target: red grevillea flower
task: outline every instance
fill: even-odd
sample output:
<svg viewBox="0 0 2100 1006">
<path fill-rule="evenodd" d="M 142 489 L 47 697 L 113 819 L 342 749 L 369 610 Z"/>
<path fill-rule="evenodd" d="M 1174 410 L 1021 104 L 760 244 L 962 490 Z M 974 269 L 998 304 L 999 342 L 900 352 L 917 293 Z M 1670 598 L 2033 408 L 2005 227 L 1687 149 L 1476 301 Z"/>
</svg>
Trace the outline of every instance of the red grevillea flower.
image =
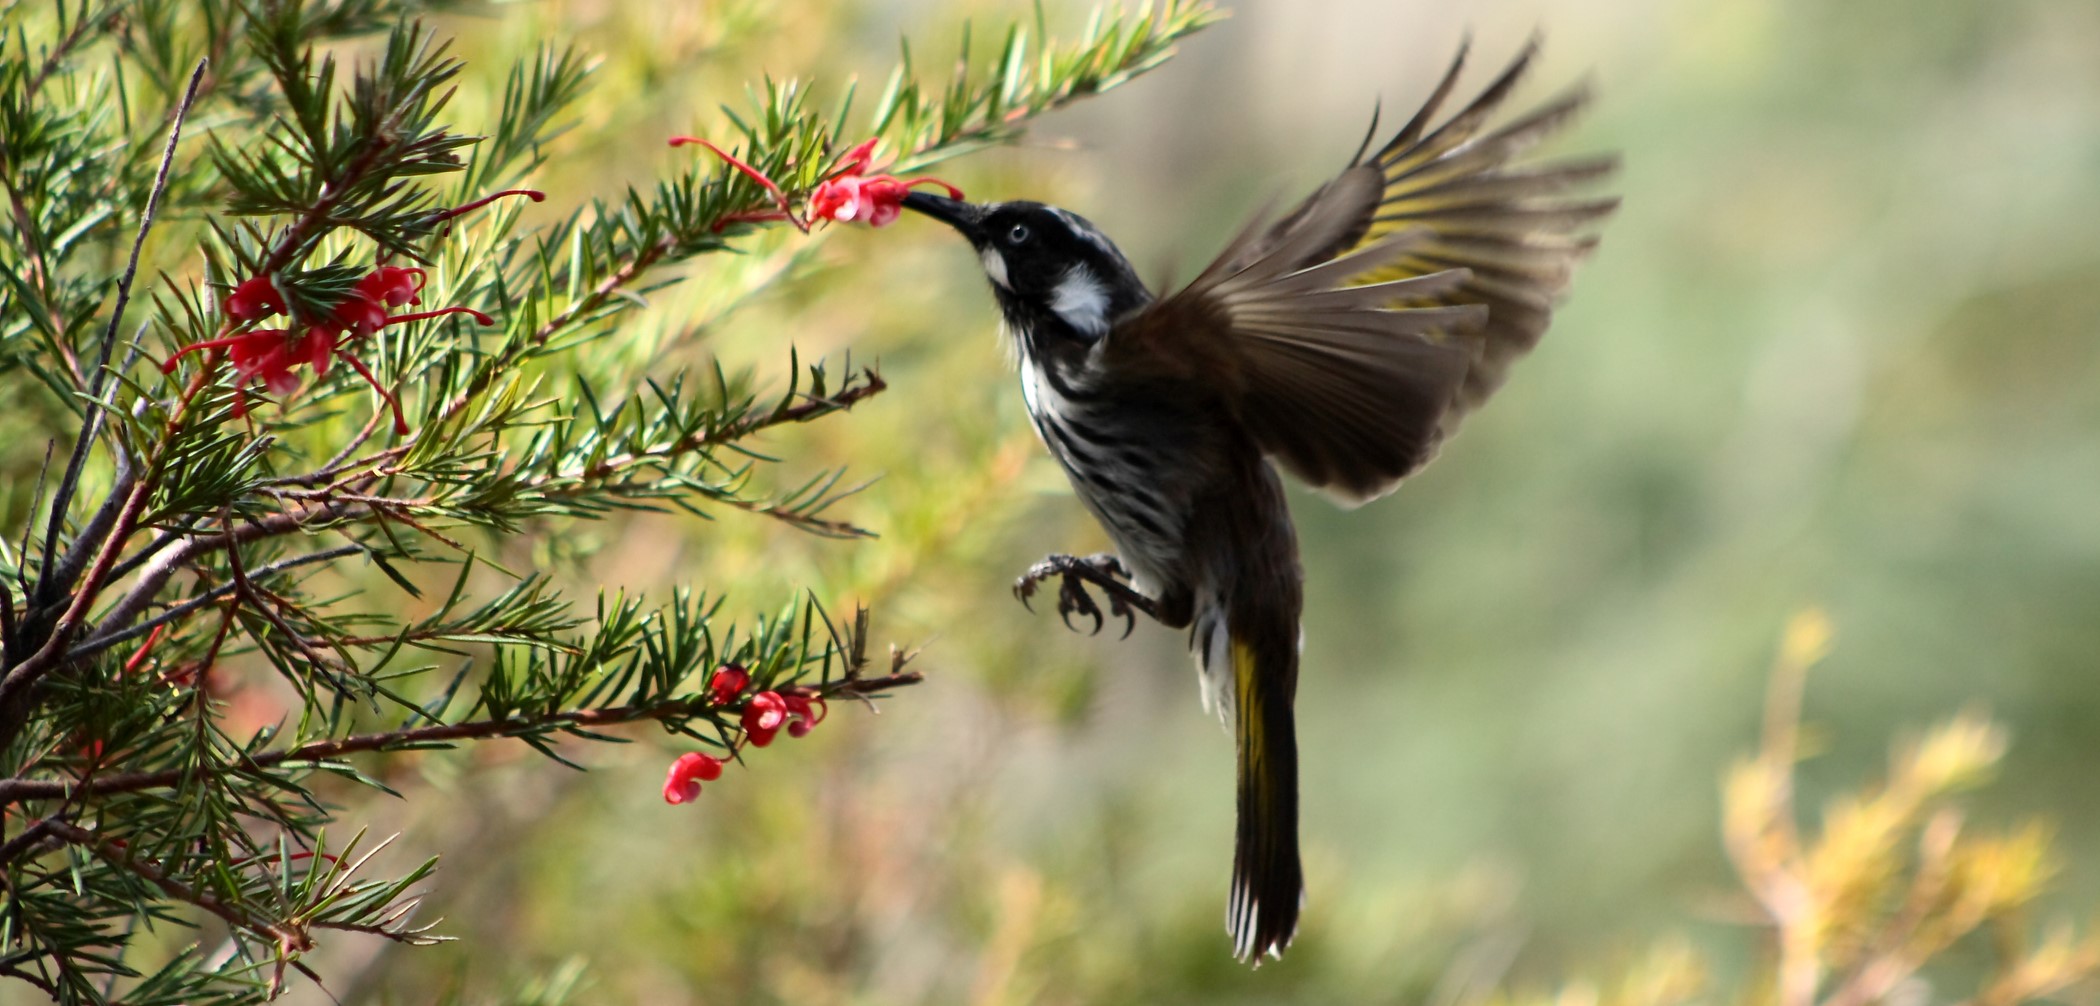
<svg viewBox="0 0 2100 1006">
<path fill-rule="evenodd" d="M 798 689 L 783 696 L 789 718 L 786 730 L 791 737 L 798 738 L 806 736 L 814 726 L 821 722 L 828 713 L 828 706 L 820 695 L 802 689 Z"/>
<path fill-rule="evenodd" d="M 709 685 L 714 705 L 730 705 L 750 683 L 750 674 L 738 664 L 728 664 L 720 668 L 712 675 Z"/>
<path fill-rule="evenodd" d="M 702 781 L 714 781 L 722 775 L 723 761 L 702 753 L 690 752 L 677 758 L 669 768 L 663 791 L 665 802 L 676 805 L 692 801 L 700 794 Z"/>
<path fill-rule="evenodd" d="M 185 346 L 162 364 L 163 373 L 172 373 L 182 356 L 201 350 L 225 348 L 242 382 L 258 381 L 277 394 L 288 394 L 299 386 L 293 368 L 310 365 L 317 375 L 324 374 L 332 358 L 339 358 L 354 369 L 382 398 L 394 414 L 396 434 L 406 434 L 409 430 L 398 401 L 344 344 L 391 325 L 458 313 L 470 314 L 480 325 L 493 325 L 494 318 L 465 306 L 390 316 L 387 308 L 419 304 L 425 274 L 422 269 L 382 266 L 358 281 L 349 294 L 318 321 L 301 328 L 248 331 Z M 227 299 L 227 314 L 239 324 L 283 310 L 283 298 L 266 276 L 243 281 Z M 235 397 L 235 415 L 245 414 L 245 396 Z"/>
<path fill-rule="evenodd" d="M 903 199 L 912 188 L 924 185 L 935 185 L 946 189 L 951 199 L 963 199 L 962 191 L 950 183 L 931 177 L 900 179 L 888 174 L 866 174 L 874 165 L 874 151 L 879 139 L 871 138 L 849 150 L 833 173 L 811 191 L 808 212 L 810 218 L 846 222 L 863 221 L 874 227 L 886 226 L 901 216 Z"/>
<path fill-rule="evenodd" d="M 788 707 L 784 698 L 776 692 L 766 691 L 753 696 L 747 703 L 741 719 L 741 723 L 752 745 L 759 747 L 768 746 L 788 718 Z"/>
<path fill-rule="evenodd" d="M 693 136 L 672 137 L 671 146 L 701 145 L 764 188 L 775 204 L 775 209 L 726 214 L 712 228 L 718 232 L 733 223 L 786 220 L 806 233 L 810 220 L 861 221 L 875 227 L 885 226 L 901 216 L 903 198 L 915 186 L 936 185 L 946 189 L 952 199 L 963 199 L 962 191 L 948 182 L 928 177 L 902 179 L 886 174 L 867 174 L 875 165 L 874 151 L 879 138 L 870 139 L 850 149 L 811 191 L 805 216 L 796 216 L 779 185 L 759 170 L 712 143 Z"/>
<path fill-rule="evenodd" d="M 382 265 L 372 273 L 360 280 L 354 290 L 391 308 L 407 305 L 421 305 L 419 294 L 426 280 L 425 271 L 419 268 L 386 266 Z"/>
</svg>

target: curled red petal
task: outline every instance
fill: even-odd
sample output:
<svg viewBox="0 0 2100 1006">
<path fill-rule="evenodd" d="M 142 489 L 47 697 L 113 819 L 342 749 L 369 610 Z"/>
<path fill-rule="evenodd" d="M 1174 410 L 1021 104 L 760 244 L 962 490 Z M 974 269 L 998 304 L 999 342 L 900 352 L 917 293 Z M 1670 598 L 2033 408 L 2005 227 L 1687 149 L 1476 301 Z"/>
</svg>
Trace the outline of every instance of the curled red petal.
<svg viewBox="0 0 2100 1006">
<path fill-rule="evenodd" d="M 223 348 L 239 351 L 254 344 L 261 337 L 280 336 L 283 330 L 250 331 L 249 332 L 221 338 L 201 341 L 185 346 L 169 357 L 161 366 L 163 373 L 172 373 L 176 368 L 180 358 L 194 352 Z"/>
<path fill-rule="evenodd" d="M 689 752 L 676 759 L 668 769 L 664 789 L 665 800 L 673 805 L 688 802 L 700 795 L 702 781 L 714 781 L 721 776 L 723 764 L 720 760 L 699 752 Z"/>
<path fill-rule="evenodd" d="M 841 177 L 820 183 L 811 193 L 808 212 L 811 217 L 846 222 L 850 222 L 860 215 L 865 179 L 857 177 Z"/>
<path fill-rule="evenodd" d="M 942 187 L 955 199 L 963 198 L 962 190 L 942 180 L 928 177 L 903 179 L 885 175 L 839 177 L 820 184 L 812 194 L 810 215 L 844 222 L 863 221 L 872 227 L 886 226 L 900 217 L 905 196 L 915 187 L 930 185 Z"/>
<path fill-rule="evenodd" d="M 863 174 L 872 167 L 874 150 L 879 142 L 879 137 L 872 137 L 849 149 L 842 157 L 833 175 L 846 176 Z"/>
<path fill-rule="evenodd" d="M 365 281 L 361 281 L 345 298 L 329 311 L 328 320 L 337 328 L 351 332 L 354 337 L 367 336 L 388 323 L 385 305 L 381 297 L 365 290 Z"/>
<path fill-rule="evenodd" d="M 420 268 L 408 267 L 381 266 L 356 283 L 355 291 L 389 308 L 420 303 L 419 293 L 426 282 L 426 272 Z"/>
<path fill-rule="evenodd" d="M 828 710 L 822 698 L 811 692 L 799 689 L 784 696 L 789 718 L 786 728 L 791 737 L 799 738 L 807 735 L 824 717 Z"/>
<path fill-rule="evenodd" d="M 768 746 L 787 720 L 787 706 L 783 697 L 776 692 L 766 691 L 753 696 L 747 703 L 741 718 L 741 723 L 751 744 L 758 747 Z"/>
<path fill-rule="evenodd" d="M 767 691 L 752 697 L 742 717 L 745 728 L 770 731 L 776 730 L 781 726 L 787 716 L 787 705 L 782 696 L 775 692 Z"/>
<path fill-rule="evenodd" d="M 227 298 L 225 306 L 227 315 L 238 321 L 253 321 L 276 314 L 284 310 L 285 303 L 282 295 L 268 276 L 257 276 L 246 280 L 235 286 Z"/>
</svg>

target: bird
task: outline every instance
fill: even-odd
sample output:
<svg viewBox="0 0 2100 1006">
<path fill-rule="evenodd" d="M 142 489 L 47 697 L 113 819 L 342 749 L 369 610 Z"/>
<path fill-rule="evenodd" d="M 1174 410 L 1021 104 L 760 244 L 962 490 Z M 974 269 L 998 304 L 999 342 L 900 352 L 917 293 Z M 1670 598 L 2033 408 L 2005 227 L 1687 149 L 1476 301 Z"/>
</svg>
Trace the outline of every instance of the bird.
<svg viewBox="0 0 2100 1006">
<path fill-rule="evenodd" d="M 1349 508 L 1383 496 L 1432 459 L 1465 418 L 1501 386 L 1512 362 L 1539 343 L 1576 267 L 1597 245 L 1596 227 L 1618 207 L 1618 198 L 1587 193 L 1618 164 L 1610 154 L 1527 163 L 1521 156 L 1568 124 L 1590 99 L 1583 85 L 1503 123 L 1497 115 L 1540 51 L 1536 36 L 1474 97 L 1443 116 L 1467 62 L 1468 42 L 1408 121 L 1373 151 L 1378 116 L 1344 169 L 1278 219 L 1259 212 L 1191 282 L 1155 295 L 1116 244 L 1083 216 L 1031 200 L 979 203 L 914 191 L 902 206 L 958 230 L 980 258 L 1017 360 L 1023 399 L 1034 429 L 1117 551 L 1089 556 L 1053 555 L 1030 568 L 1014 587 L 1025 603 L 1043 581 L 1057 580 L 1059 614 L 1103 623 L 1097 589 L 1129 635 L 1138 614 L 1188 634 L 1205 702 L 1236 735 L 1237 827 L 1226 922 L 1235 958 L 1258 967 L 1293 942 L 1303 906 L 1294 699 L 1299 668 L 1304 579 L 1280 469 Z"/>
</svg>

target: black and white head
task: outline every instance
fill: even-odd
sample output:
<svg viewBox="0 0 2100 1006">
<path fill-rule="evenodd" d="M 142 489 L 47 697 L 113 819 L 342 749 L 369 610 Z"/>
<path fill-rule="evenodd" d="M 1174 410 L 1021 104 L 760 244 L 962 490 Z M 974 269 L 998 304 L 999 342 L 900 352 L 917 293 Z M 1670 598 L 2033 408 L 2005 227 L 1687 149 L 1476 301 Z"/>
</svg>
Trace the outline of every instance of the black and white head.
<svg viewBox="0 0 2100 1006">
<path fill-rule="evenodd" d="M 1030 201 L 974 204 L 914 191 L 902 205 L 951 225 L 969 241 L 978 253 L 1009 325 L 1024 339 L 1038 342 L 1059 337 L 1090 343 L 1104 336 L 1115 319 L 1149 302 L 1152 297 L 1123 254 L 1088 221 L 1065 210 Z"/>
</svg>

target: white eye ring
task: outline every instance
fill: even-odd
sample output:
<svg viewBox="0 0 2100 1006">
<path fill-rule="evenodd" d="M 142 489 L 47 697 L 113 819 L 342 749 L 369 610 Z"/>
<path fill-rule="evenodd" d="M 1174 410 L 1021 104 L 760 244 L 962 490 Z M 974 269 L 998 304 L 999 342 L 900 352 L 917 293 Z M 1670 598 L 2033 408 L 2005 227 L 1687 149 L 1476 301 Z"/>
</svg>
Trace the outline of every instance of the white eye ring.
<svg viewBox="0 0 2100 1006">
<path fill-rule="evenodd" d="M 1019 245 L 1025 243 L 1031 235 L 1030 229 L 1024 224 L 1016 223 L 1008 232 L 1006 236 L 1007 242 L 1012 245 Z"/>
</svg>

